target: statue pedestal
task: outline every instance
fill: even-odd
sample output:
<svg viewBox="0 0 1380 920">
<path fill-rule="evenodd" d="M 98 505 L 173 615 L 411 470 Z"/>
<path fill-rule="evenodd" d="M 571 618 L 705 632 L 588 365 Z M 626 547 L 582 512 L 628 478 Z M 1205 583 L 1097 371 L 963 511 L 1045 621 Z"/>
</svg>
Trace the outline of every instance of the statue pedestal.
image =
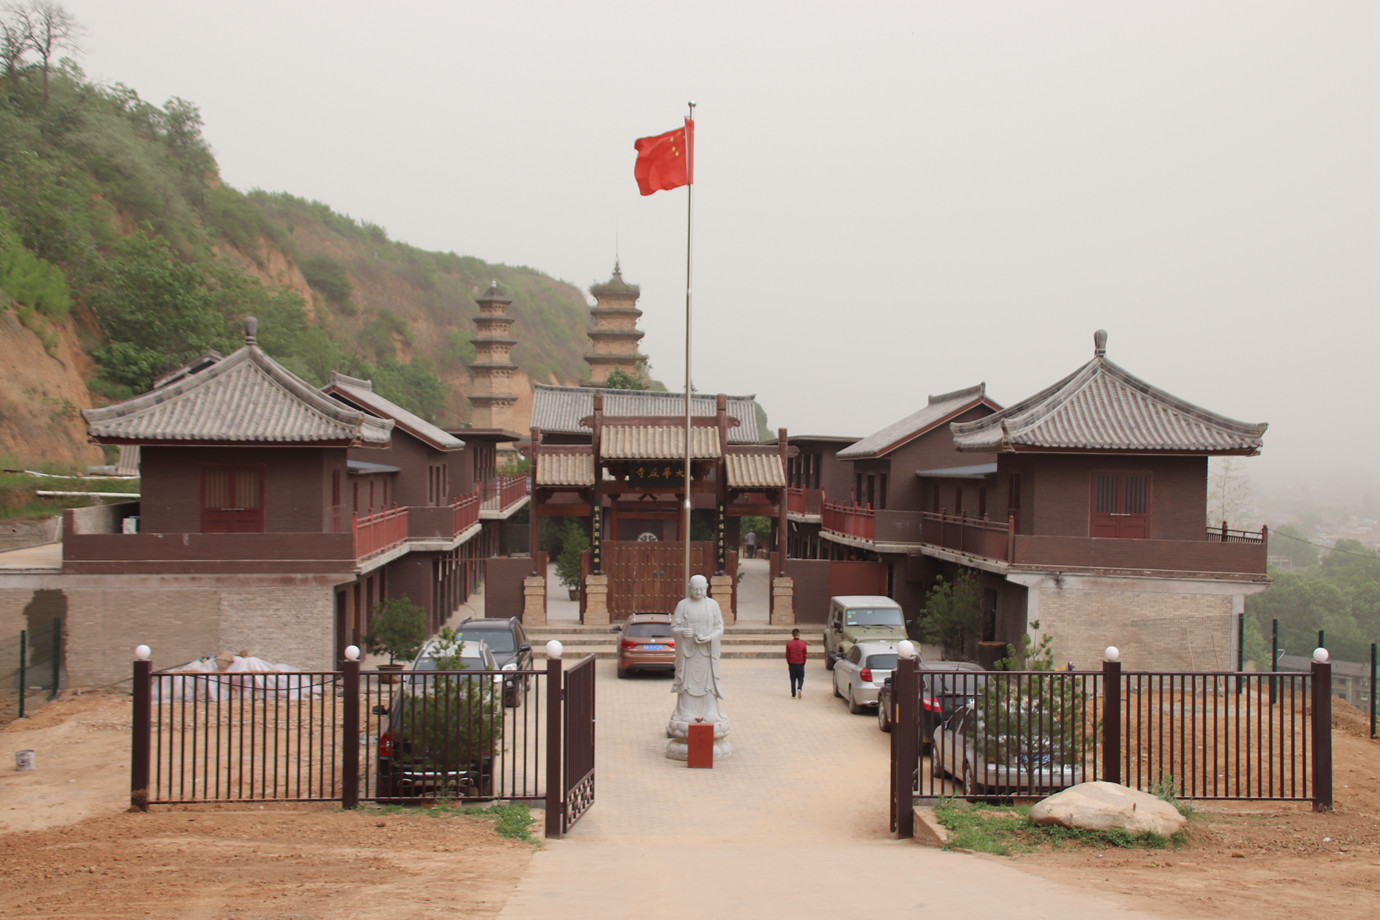
<svg viewBox="0 0 1380 920">
<path fill-rule="evenodd" d="M 525 578 L 523 583 L 524 597 L 523 624 L 528 627 L 546 625 L 547 621 L 546 596 L 546 580 L 543 576 L 533 575 Z"/>
<path fill-rule="evenodd" d="M 730 725 L 727 717 L 721 717 L 721 721 L 701 723 L 678 721 L 673 718 L 668 724 L 667 733 L 670 739 L 667 743 L 665 754 L 670 759 L 681 761 L 688 761 L 690 752 L 690 729 L 692 725 L 699 729 L 712 726 L 713 733 L 712 756 L 714 760 L 732 755 L 732 745 L 726 740 L 730 730 Z"/>
</svg>

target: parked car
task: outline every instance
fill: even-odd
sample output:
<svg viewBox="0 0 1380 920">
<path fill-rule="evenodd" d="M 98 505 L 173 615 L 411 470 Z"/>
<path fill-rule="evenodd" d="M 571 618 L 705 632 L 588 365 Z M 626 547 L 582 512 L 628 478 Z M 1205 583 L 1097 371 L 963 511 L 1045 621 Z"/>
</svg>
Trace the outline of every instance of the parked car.
<svg viewBox="0 0 1380 920">
<path fill-rule="evenodd" d="M 884 596 L 849 595 L 832 597 L 823 637 L 825 667 L 831 671 L 856 642 L 888 640 L 895 642 L 908 638 L 902 609 L 896 601 Z"/>
<path fill-rule="evenodd" d="M 898 658 L 895 641 L 868 641 L 855 643 L 835 666 L 833 677 L 834 695 L 847 700 L 850 712 L 857 714 L 863 712 L 866 707 L 877 705 L 879 690 L 896 666 Z"/>
<path fill-rule="evenodd" d="M 982 717 L 980 703 L 969 702 L 935 730 L 931 761 L 932 774 L 937 778 L 948 775 L 961 783 L 963 795 L 974 796 L 997 790 L 1004 794 L 1046 794 L 1083 782 L 1083 769 L 1062 753 L 1067 748 L 1046 735 L 989 733 Z"/>
<path fill-rule="evenodd" d="M 675 671 L 675 642 L 671 629 L 671 615 L 655 613 L 630 614 L 620 628 L 621 634 L 618 646 L 617 676 L 624 679 L 632 670 L 652 670 Z"/>
<path fill-rule="evenodd" d="M 952 661 L 927 662 L 922 660 L 919 664 L 919 702 L 917 726 L 919 749 L 922 754 L 929 752 L 935 727 L 945 721 L 970 700 L 980 695 L 985 684 L 985 673 L 979 665 L 970 662 Z M 894 711 L 892 679 L 887 679 L 879 694 L 878 720 L 881 731 L 891 731 L 891 718 Z"/>
<path fill-rule="evenodd" d="M 493 755 L 502 745 L 503 725 L 502 689 L 504 677 L 491 650 L 480 641 L 449 641 L 443 638 L 427 641 L 409 669 L 402 674 L 390 704 L 374 706 L 372 713 L 388 717 L 377 743 L 377 796 L 383 798 L 441 795 L 466 796 L 491 796 Z"/>
<path fill-rule="evenodd" d="M 458 630 L 460 637 L 466 641 L 481 641 L 491 650 L 501 671 L 530 671 L 533 667 L 533 653 L 521 622 L 515 617 L 505 619 L 469 618 L 462 622 Z M 504 677 L 504 705 L 514 707 L 521 704 L 530 685 L 531 677 L 511 674 Z"/>
</svg>

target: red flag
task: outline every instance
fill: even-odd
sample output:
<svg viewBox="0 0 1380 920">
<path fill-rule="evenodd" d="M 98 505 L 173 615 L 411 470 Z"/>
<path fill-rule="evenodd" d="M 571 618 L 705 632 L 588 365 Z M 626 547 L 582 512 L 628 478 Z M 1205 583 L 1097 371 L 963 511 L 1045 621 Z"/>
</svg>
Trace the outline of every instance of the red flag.
<svg viewBox="0 0 1380 920">
<path fill-rule="evenodd" d="M 693 152 L 694 122 L 687 117 L 684 127 L 656 136 L 637 139 L 634 146 L 638 153 L 634 173 L 641 195 L 646 196 L 660 190 L 668 190 L 693 183 Z"/>
</svg>

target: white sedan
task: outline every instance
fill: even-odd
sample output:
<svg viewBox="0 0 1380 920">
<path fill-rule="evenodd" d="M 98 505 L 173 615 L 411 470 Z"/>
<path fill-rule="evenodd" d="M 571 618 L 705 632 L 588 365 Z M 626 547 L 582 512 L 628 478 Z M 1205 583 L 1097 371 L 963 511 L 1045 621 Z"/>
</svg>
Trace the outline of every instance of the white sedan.
<svg viewBox="0 0 1380 920">
<path fill-rule="evenodd" d="M 892 641 L 868 641 L 856 643 L 836 664 L 832 674 L 834 696 L 848 700 L 850 712 L 856 714 L 861 713 L 868 707 L 877 707 L 879 691 L 884 681 L 890 677 L 897 664 L 896 642 Z"/>
</svg>

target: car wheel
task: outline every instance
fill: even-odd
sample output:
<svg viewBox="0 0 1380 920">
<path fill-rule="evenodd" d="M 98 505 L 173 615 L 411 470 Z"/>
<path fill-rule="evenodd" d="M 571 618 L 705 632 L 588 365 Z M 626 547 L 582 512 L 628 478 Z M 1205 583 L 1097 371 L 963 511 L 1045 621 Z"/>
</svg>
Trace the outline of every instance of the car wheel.
<svg viewBox="0 0 1380 920">
<path fill-rule="evenodd" d="M 877 712 L 878 724 L 880 731 L 886 733 L 891 731 L 891 725 L 889 719 L 889 707 L 885 705 L 880 699 Z"/>
<path fill-rule="evenodd" d="M 973 776 L 973 771 L 971 766 L 965 763 L 963 770 L 963 776 L 962 783 L 964 796 L 970 797 L 974 797 L 980 794 L 981 788 Z"/>
<path fill-rule="evenodd" d="M 836 676 L 835 679 L 831 680 L 831 685 L 833 689 L 833 694 L 835 698 L 843 698 L 843 694 L 839 691 Z"/>
<path fill-rule="evenodd" d="M 628 669 L 622 666 L 617 666 L 616 672 L 619 679 L 626 679 L 628 676 Z"/>
<path fill-rule="evenodd" d="M 851 689 L 850 690 L 847 699 L 849 710 L 854 715 L 863 713 L 865 711 L 865 707 L 854 700 Z"/>
<path fill-rule="evenodd" d="M 835 667 L 836 661 L 832 654 L 826 651 L 824 658 L 824 662 L 826 669 L 832 671 Z"/>
<path fill-rule="evenodd" d="M 946 775 L 939 757 L 935 756 L 935 752 L 931 751 L 931 775 L 936 779 L 941 779 Z"/>
</svg>

